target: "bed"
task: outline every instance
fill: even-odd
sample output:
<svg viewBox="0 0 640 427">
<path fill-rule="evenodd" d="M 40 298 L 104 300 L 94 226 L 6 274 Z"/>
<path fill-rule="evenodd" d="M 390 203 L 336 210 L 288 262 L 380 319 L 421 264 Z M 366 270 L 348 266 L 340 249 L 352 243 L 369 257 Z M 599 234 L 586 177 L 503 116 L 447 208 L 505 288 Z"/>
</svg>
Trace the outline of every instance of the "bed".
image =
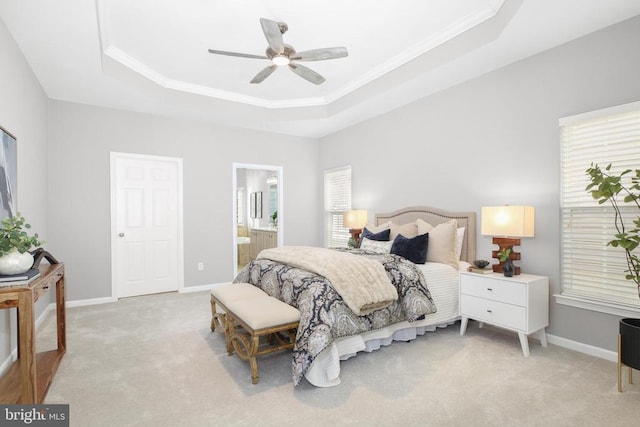
<svg viewBox="0 0 640 427">
<path fill-rule="evenodd" d="M 299 330 L 292 363 L 293 378 L 296 385 L 304 378 L 313 385 L 319 387 L 328 387 L 340 384 L 340 361 L 354 356 L 361 351 L 371 352 L 394 341 L 408 341 L 440 327 L 446 327 L 459 319 L 459 284 L 458 271 L 466 269 L 475 258 L 476 236 L 475 212 L 450 212 L 428 207 L 409 207 L 389 213 L 376 215 L 374 224 L 368 227 L 374 230 L 394 229 L 395 234 L 409 235 L 414 229 L 421 234 L 427 229 L 430 233 L 430 245 L 435 242 L 439 233 L 454 226 L 456 253 L 454 261 L 448 254 L 445 262 L 438 262 L 438 246 L 429 247 L 427 254 L 436 257 L 423 264 L 415 264 L 395 255 L 379 255 L 366 249 L 356 250 L 360 254 L 384 263 L 389 276 L 408 276 L 407 283 L 400 293 L 422 287 L 422 282 L 426 281 L 427 292 L 438 311 L 425 309 L 422 316 L 419 312 L 400 315 L 402 300 L 387 308 L 374 311 L 366 316 L 357 316 L 340 301 L 328 303 L 325 294 L 335 292 L 326 283 L 325 279 L 296 267 L 267 259 L 254 260 L 240 272 L 234 281 L 251 283 L 261 288 L 271 295 L 297 307 L 301 312 L 301 326 Z M 302 327 L 305 318 L 321 318 L 306 329 Z M 425 279 L 416 279 L 411 271 L 417 267 Z"/>
</svg>

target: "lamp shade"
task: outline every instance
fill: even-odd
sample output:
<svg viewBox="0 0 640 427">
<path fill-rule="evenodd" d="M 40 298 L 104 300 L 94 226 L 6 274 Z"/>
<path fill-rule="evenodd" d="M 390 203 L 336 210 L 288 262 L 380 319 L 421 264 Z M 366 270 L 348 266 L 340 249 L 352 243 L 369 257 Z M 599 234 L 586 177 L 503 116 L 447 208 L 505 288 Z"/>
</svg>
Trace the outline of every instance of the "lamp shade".
<svg viewBox="0 0 640 427">
<path fill-rule="evenodd" d="M 343 226 L 350 229 L 362 229 L 367 222 L 367 210 L 351 210 L 343 213 Z"/>
<path fill-rule="evenodd" d="M 482 207 L 481 234 L 483 235 L 521 237 L 534 237 L 535 219 L 535 211 L 533 207 L 529 206 L 510 206 L 506 206 L 486 207 Z"/>
</svg>

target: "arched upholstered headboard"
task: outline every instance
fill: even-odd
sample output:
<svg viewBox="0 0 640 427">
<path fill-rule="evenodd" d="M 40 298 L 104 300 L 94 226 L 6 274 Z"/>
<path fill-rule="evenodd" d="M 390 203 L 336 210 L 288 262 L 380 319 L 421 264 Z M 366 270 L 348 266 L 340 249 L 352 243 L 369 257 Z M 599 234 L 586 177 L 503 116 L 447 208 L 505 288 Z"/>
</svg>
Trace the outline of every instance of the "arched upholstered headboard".
<svg viewBox="0 0 640 427">
<path fill-rule="evenodd" d="M 459 227 L 465 227 L 465 230 L 461 255 L 461 260 L 471 263 L 475 260 L 476 252 L 476 212 L 450 212 L 435 208 L 423 206 L 416 206 L 401 209 L 388 213 L 376 214 L 376 220 L 375 225 L 379 225 L 388 221 L 391 221 L 399 225 L 410 223 L 420 219 L 433 225 L 444 223 L 454 218 L 457 222 Z"/>
</svg>

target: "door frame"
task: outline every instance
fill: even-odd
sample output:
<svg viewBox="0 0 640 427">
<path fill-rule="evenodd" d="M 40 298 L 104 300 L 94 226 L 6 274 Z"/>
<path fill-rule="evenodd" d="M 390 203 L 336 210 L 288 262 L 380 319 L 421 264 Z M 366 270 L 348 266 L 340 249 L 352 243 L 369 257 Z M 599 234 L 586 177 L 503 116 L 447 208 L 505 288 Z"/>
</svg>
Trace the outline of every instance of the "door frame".
<svg viewBox="0 0 640 427">
<path fill-rule="evenodd" d="M 233 266 L 233 277 L 237 277 L 238 268 L 237 233 L 237 180 L 237 170 L 240 169 L 266 170 L 276 172 L 278 181 L 278 216 L 277 239 L 277 246 L 284 246 L 284 229 L 283 188 L 283 166 L 242 163 L 233 162 L 232 165 L 232 232 Z"/>
<path fill-rule="evenodd" d="M 118 241 L 117 230 L 117 208 L 116 185 L 117 178 L 116 173 L 116 163 L 118 159 L 126 159 L 159 161 L 175 163 L 177 170 L 177 226 L 178 230 L 177 243 L 177 291 L 180 292 L 184 287 L 184 234 L 183 211 L 183 159 L 179 158 L 140 154 L 117 152 L 110 152 L 110 192 L 111 214 L 111 224 L 110 228 L 111 238 L 111 297 L 115 300 L 119 299 L 117 288 L 117 245 Z"/>
</svg>

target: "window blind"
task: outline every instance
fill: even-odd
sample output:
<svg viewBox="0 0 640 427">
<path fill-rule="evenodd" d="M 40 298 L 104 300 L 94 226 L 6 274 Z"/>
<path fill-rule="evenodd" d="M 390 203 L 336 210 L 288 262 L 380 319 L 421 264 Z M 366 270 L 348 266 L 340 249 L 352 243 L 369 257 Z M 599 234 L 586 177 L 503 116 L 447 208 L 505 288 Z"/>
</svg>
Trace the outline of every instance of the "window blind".
<svg viewBox="0 0 640 427">
<path fill-rule="evenodd" d="M 609 203 L 599 205 L 584 188 L 591 182 L 585 171 L 593 163 L 603 168 L 612 163 L 611 174 L 617 174 L 627 169 L 640 168 L 640 102 L 572 117 L 561 120 L 561 295 L 627 309 L 640 310 L 640 300 L 635 283 L 625 279 L 627 267 L 624 249 L 606 245 L 616 234 L 614 222 L 614 211 Z M 620 202 L 620 208 L 626 225 L 632 226 L 632 220 L 639 215 L 636 207 Z"/>
<path fill-rule="evenodd" d="M 347 211 L 351 209 L 351 166 L 337 168 L 324 171 L 324 186 L 325 206 L 326 228 L 325 242 L 327 247 L 346 247 L 350 236 L 348 229 L 343 226 L 343 212 Z"/>
</svg>

